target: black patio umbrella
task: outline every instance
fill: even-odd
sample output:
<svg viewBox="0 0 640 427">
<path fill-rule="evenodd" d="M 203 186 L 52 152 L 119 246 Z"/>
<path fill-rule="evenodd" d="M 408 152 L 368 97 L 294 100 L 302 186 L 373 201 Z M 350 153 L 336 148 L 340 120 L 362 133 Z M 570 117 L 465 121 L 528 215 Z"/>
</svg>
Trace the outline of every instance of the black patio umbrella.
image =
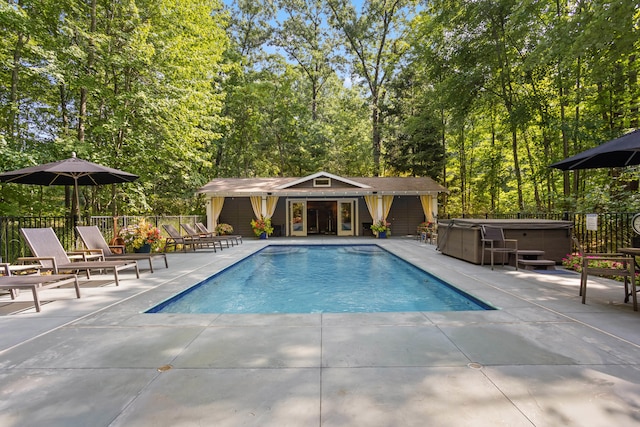
<svg viewBox="0 0 640 427">
<path fill-rule="evenodd" d="M 568 158 L 550 165 L 551 167 L 563 170 L 570 170 L 596 168 L 621 167 L 640 164 L 640 129 L 636 130 L 591 149 L 587 150 Z"/>
<path fill-rule="evenodd" d="M 139 176 L 126 172 L 108 167 L 77 158 L 73 152 L 72 157 L 64 160 L 21 169 L 0 174 L 0 182 L 41 185 L 72 185 L 74 189 L 75 207 L 74 215 L 79 216 L 79 204 L 78 185 L 97 185 L 132 182 Z"/>
</svg>

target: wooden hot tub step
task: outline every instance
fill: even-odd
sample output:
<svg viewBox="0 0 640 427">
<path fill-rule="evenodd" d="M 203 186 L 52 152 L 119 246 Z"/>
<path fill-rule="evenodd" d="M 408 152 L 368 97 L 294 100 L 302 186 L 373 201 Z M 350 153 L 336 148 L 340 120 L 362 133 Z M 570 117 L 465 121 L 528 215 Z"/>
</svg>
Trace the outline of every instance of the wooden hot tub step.
<svg viewBox="0 0 640 427">
<path fill-rule="evenodd" d="M 545 255 L 545 252 L 542 250 L 527 250 L 519 249 L 517 252 L 518 257 L 531 258 L 535 257 L 537 260 L 537 258 Z"/>
<path fill-rule="evenodd" d="M 555 270 L 555 265 L 556 265 L 555 261 L 551 260 L 537 259 L 518 259 L 518 264 L 525 269 L 529 270 L 540 269 L 551 270 Z"/>
</svg>

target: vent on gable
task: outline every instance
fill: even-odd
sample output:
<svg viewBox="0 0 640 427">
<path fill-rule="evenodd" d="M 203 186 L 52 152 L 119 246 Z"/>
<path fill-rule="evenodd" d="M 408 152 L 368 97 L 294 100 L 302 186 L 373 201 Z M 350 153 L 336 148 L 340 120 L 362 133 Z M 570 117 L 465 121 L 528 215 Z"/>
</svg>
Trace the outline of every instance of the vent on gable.
<svg viewBox="0 0 640 427">
<path fill-rule="evenodd" d="M 314 178 L 313 185 L 315 187 L 331 187 L 331 179 L 329 178 L 323 177 L 321 178 Z"/>
</svg>

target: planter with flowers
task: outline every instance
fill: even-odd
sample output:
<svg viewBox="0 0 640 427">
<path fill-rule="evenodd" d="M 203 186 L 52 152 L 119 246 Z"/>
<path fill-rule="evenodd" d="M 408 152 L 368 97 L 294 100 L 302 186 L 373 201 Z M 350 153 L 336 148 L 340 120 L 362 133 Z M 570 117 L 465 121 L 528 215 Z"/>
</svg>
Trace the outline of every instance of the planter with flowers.
<svg viewBox="0 0 640 427">
<path fill-rule="evenodd" d="M 274 229 L 271 224 L 271 218 L 267 218 L 265 219 L 255 219 L 251 221 L 251 226 L 255 235 L 261 239 L 265 239 L 273 233 Z"/>
<path fill-rule="evenodd" d="M 215 230 L 217 235 L 228 235 L 232 234 L 234 230 L 232 226 L 228 224 L 224 223 L 221 223 L 216 226 Z"/>
<path fill-rule="evenodd" d="M 128 251 L 147 253 L 153 251 L 157 251 L 161 245 L 162 237 L 159 229 L 143 219 L 138 224 L 131 224 L 120 230 L 119 235 L 123 240 Z"/>
<path fill-rule="evenodd" d="M 425 239 L 429 239 L 434 235 L 435 231 L 435 225 L 433 222 L 425 221 L 418 225 L 417 230 L 418 234 L 423 240 Z"/>
<path fill-rule="evenodd" d="M 378 238 L 386 238 L 388 233 L 390 233 L 390 229 L 391 223 L 390 223 L 385 220 L 378 220 L 370 226 L 370 229 L 375 233 L 376 233 Z"/>
<path fill-rule="evenodd" d="M 434 231 L 434 223 L 432 222 L 427 221 L 419 224 L 417 228 L 418 232 L 419 233 L 423 232 L 430 233 Z"/>
</svg>

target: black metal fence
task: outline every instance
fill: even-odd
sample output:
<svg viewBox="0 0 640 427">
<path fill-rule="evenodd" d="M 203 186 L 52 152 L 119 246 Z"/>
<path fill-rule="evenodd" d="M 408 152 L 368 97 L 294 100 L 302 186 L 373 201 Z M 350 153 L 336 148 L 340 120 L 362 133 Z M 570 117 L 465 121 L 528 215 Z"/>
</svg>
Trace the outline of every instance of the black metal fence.
<svg viewBox="0 0 640 427">
<path fill-rule="evenodd" d="M 69 249 L 73 248 L 74 240 L 74 235 L 73 230 L 74 226 L 73 219 L 69 217 L 0 217 L 0 257 L 3 262 L 14 262 L 18 257 L 30 255 L 29 251 L 20 235 L 19 228 L 38 228 L 51 227 L 59 238 L 64 247 Z"/>
<path fill-rule="evenodd" d="M 18 257 L 31 255 L 28 248 L 20 235 L 20 228 L 37 228 L 52 227 L 65 249 L 70 250 L 81 247 L 74 230 L 75 223 L 73 218 L 67 217 L 0 217 L 0 262 L 14 262 Z M 194 215 L 187 216 L 125 216 L 116 218 L 97 216 L 91 217 L 81 220 L 81 224 L 98 226 L 108 242 L 118 230 L 132 223 L 137 223 L 143 218 L 157 227 L 164 233 L 161 224 L 171 224 L 180 230 L 180 223 L 187 223 L 194 224 L 198 221 L 204 221 L 205 217 Z"/>
<path fill-rule="evenodd" d="M 562 213 L 534 213 L 490 214 L 450 216 L 452 218 L 521 219 L 547 219 L 573 221 L 574 225 L 573 233 L 582 244 L 585 251 L 590 252 L 616 252 L 618 247 L 640 246 L 640 240 L 632 230 L 631 223 L 634 213 L 611 213 L 597 214 L 594 225 L 593 216 L 589 227 L 587 221 L 590 214 L 561 212 Z M 29 251 L 20 236 L 19 229 L 24 228 L 52 227 L 66 249 L 72 249 L 80 246 L 75 235 L 73 219 L 66 217 L 0 217 L 0 260 L 7 262 L 14 262 L 18 257 L 29 255 Z M 83 223 L 98 226 L 107 240 L 114 236 L 116 229 L 120 229 L 130 223 L 137 223 L 142 217 L 154 224 L 164 232 L 160 226 L 164 224 L 171 224 L 178 228 L 180 223 L 192 223 L 205 220 L 201 216 L 170 216 L 118 217 L 114 223 L 114 217 L 106 216 L 98 216 L 85 219 Z"/>
</svg>

